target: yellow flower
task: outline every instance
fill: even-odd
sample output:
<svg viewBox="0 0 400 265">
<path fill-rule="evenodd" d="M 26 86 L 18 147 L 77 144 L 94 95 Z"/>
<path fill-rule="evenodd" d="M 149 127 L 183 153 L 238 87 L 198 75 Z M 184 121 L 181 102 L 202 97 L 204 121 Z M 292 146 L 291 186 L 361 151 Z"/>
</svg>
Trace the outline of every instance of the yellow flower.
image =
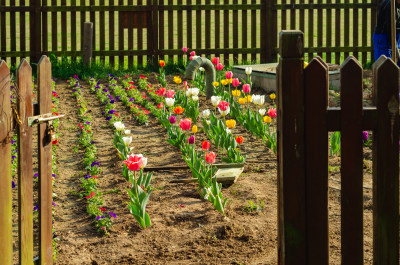
<svg viewBox="0 0 400 265">
<path fill-rule="evenodd" d="M 239 97 L 241 93 L 241 91 L 239 90 L 232 90 L 232 95 L 236 97 Z"/>
<path fill-rule="evenodd" d="M 219 82 L 216 82 L 216 81 L 212 83 L 215 87 L 219 86 Z"/>
<path fill-rule="evenodd" d="M 273 100 L 277 97 L 276 96 L 273 92 L 271 95 L 270 93 L 270 99 Z"/>
<path fill-rule="evenodd" d="M 308 65 L 308 63 L 306 62 L 304 62 L 304 67 L 305 69 Z"/>
<path fill-rule="evenodd" d="M 270 123 L 271 121 L 271 117 L 269 116 L 264 116 L 264 118 L 263 118 L 265 123 Z"/>
<path fill-rule="evenodd" d="M 228 120 L 226 120 L 226 126 L 230 129 L 234 128 L 236 124 L 236 121 L 232 119 Z"/>
<path fill-rule="evenodd" d="M 225 86 L 225 85 L 229 84 L 229 81 L 226 79 L 222 79 L 221 82 L 221 84 Z"/>
<path fill-rule="evenodd" d="M 177 84 L 178 84 L 182 83 L 182 79 L 178 76 L 174 76 L 173 81 Z"/>
<path fill-rule="evenodd" d="M 252 96 L 251 95 L 247 95 L 246 98 L 247 102 L 251 102 L 252 98 Z"/>
<path fill-rule="evenodd" d="M 227 79 L 227 81 L 230 83 L 228 84 L 232 84 L 232 77 L 231 79 Z"/>
<path fill-rule="evenodd" d="M 196 125 L 193 125 L 192 127 L 192 131 L 194 134 L 197 133 L 198 129 Z"/>
<path fill-rule="evenodd" d="M 239 98 L 239 101 L 238 99 L 239 104 L 243 105 L 244 104 L 247 102 L 246 99 L 247 98 Z"/>
</svg>

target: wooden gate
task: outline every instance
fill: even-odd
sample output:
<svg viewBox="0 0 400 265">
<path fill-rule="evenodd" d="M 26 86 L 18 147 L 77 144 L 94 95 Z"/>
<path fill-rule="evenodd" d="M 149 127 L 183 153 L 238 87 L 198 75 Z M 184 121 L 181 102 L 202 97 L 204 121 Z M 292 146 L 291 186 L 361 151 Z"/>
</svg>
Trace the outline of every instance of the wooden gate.
<svg viewBox="0 0 400 265">
<path fill-rule="evenodd" d="M 32 126 L 38 123 L 39 163 L 39 246 L 39 256 L 40 264 L 52 264 L 53 247 L 52 242 L 52 145 L 50 139 L 49 122 L 44 122 L 55 118 L 51 117 L 51 97 L 52 93 L 51 80 L 51 64 L 47 56 L 42 56 L 38 65 L 38 113 L 34 116 L 34 108 L 32 102 L 32 68 L 24 58 L 17 69 L 16 79 L 17 95 L 17 107 L 12 107 L 10 103 L 10 69 L 4 61 L 0 61 L 0 185 L 0 264 L 13 264 L 12 206 L 11 167 L 11 137 L 14 123 L 17 122 L 18 134 L 18 199 L 19 264 L 32 264 L 34 259 L 33 254 L 33 174 L 32 151 Z"/>
<path fill-rule="evenodd" d="M 316 58 L 304 69 L 303 62 L 304 48 L 302 31 L 282 31 L 279 36 L 280 56 L 278 75 L 278 172 L 279 264 L 316 264 L 320 265 L 329 264 L 328 193 L 328 131 L 341 131 L 341 264 L 363 264 L 363 153 L 362 130 L 373 130 L 373 254 L 374 264 L 398 264 L 399 260 L 399 69 L 390 59 L 383 56 L 373 65 L 373 107 L 363 107 L 362 100 L 363 78 L 363 70 L 359 62 L 351 55 L 342 64 L 340 70 L 341 78 L 340 108 L 332 108 L 328 106 L 328 67 L 320 58 Z"/>
</svg>

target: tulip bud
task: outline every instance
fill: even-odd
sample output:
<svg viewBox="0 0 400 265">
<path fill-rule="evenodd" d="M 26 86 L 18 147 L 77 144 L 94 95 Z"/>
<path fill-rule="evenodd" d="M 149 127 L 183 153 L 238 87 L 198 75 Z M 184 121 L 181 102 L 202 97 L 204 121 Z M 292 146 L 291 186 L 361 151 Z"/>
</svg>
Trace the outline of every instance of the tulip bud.
<svg viewBox="0 0 400 265">
<path fill-rule="evenodd" d="M 195 140 L 195 139 L 194 135 L 191 135 L 188 139 L 188 143 L 190 144 L 194 144 Z"/>
<path fill-rule="evenodd" d="M 246 67 L 245 70 L 246 75 L 248 75 L 249 76 L 252 72 L 252 68 L 250 67 Z"/>
<path fill-rule="evenodd" d="M 192 126 L 192 131 L 194 134 L 197 133 L 198 129 L 199 128 L 195 125 Z"/>
</svg>

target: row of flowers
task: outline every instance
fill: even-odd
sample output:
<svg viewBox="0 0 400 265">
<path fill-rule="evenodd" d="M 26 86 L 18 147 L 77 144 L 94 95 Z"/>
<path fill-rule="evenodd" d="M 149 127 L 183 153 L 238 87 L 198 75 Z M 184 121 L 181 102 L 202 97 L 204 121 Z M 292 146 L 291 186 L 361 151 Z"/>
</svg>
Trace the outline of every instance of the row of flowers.
<svg viewBox="0 0 400 265">
<path fill-rule="evenodd" d="M 81 121 L 78 125 L 79 131 L 79 143 L 84 149 L 84 153 L 83 164 L 87 174 L 81 178 L 80 177 L 81 185 L 84 190 L 83 196 L 87 199 L 87 212 L 94 217 L 95 225 L 98 231 L 107 234 L 113 223 L 111 218 L 116 218 L 117 216 L 111 211 L 107 213 L 106 209 L 103 205 L 103 197 L 102 193 L 97 186 L 97 181 L 98 177 L 101 172 L 98 161 L 96 159 L 97 149 L 95 145 L 92 127 L 93 118 L 87 107 L 87 103 L 84 97 L 83 87 L 80 85 L 78 77 L 74 76 L 69 82 L 74 96 L 76 98 L 78 105 L 78 114 Z"/>
</svg>

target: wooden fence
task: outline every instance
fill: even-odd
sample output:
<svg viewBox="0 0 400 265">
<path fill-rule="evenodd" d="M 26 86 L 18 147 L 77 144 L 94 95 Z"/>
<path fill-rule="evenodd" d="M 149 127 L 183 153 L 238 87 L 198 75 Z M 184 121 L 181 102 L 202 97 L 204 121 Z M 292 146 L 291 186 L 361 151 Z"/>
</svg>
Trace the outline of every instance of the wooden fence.
<svg viewBox="0 0 400 265">
<path fill-rule="evenodd" d="M 93 44 L 94 43 L 93 59 L 126 66 L 141 65 L 163 58 L 178 60 L 183 58 L 182 47 L 186 46 L 200 55 L 214 55 L 221 56 L 225 62 L 273 62 L 277 60 L 277 31 L 288 29 L 299 29 L 306 33 L 306 51 L 308 58 L 313 58 L 314 54 L 324 56 L 328 62 L 341 63 L 341 57 L 352 54 L 364 63 L 373 58 L 371 38 L 373 29 L 376 23 L 376 11 L 380 0 L 211 0 L 59 0 L 20 0 L 17 6 L 15 0 L 0 0 L 0 58 L 9 59 L 13 65 L 22 57 L 30 57 L 35 63 L 42 54 L 73 58 L 82 56 L 84 22 L 94 22 Z"/>
<path fill-rule="evenodd" d="M 0 240 L 1 244 L 0 253 L 0 264 L 13 264 L 12 204 L 11 169 L 11 138 L 14 113 L 18 113 L 14 121 L 18 123 L 18 198 L 19 264 L 32 264 L 34 259 L 33 252 L 33 172 L 32 149 L 32 127 L 28 123 L 28 119 L 34 115 L 32 100 L 32 68 L 24 58 L 18 68 L 16 77 L 17 93 L 17 106 L 12 110 L 10 102 L 10 71 L 5 61 L 0 61 L 0 169 Z M 39 158 L 39 249 L 39 256 L 40 264 L 52 264 L 53 260 L 52 227 L 52 146 L 49 136 L 49 128 L 47 123 L 38 124 Z M 48 57 L 44 56 L 39 60 L 38 69 L 39 109 L 37 114 L 51 114 L 51 64 Z"/>
<path fill-rule="evenodd" d="M 280 33 L 280 56 L 278 78 L 278 134 L 279 256 L 280 264 L 313 265 L 329 264 L 328 191 L 328 131 L 341 131 L 341 264 L 363 264 L 363 153 L 362 130 L 373 130 L 373 264 L 398 264 L 399 260 L 399 101 L 399 69 L 392 60 L 383 56 L 373 65 L 373 107 L 363 107 L 362 97 L 363 81 L 363 70 L 359 62 L 351 56 L 344 61 L 340 68 L 341 79 L 340 108 L 332 108 L 328 106 L 328 68 L 321 58 L 315 58 L 304 70 L 303 63 L 303 33 L 298 31 L 286 31 Z"/>
</svg>

